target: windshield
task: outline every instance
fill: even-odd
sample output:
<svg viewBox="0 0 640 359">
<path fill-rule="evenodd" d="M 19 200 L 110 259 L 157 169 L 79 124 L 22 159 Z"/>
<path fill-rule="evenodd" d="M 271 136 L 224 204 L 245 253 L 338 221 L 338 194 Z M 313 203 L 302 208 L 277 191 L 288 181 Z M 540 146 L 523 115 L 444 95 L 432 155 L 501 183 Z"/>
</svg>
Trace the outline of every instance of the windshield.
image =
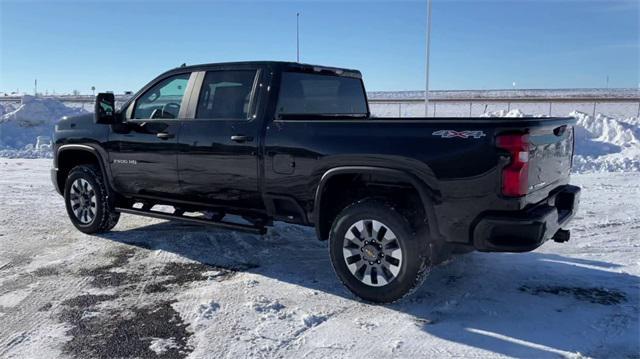
<svg viewBox="0 0 640 359">
<path fill-rule="evenodd" d="M 367 105 L 363 86 L 360 79 L 356 78 L 327 75 L 293 72 L 283 72 L 277 110 L 278 115 L 354 115 L 367 116 Z"/>
</svg>

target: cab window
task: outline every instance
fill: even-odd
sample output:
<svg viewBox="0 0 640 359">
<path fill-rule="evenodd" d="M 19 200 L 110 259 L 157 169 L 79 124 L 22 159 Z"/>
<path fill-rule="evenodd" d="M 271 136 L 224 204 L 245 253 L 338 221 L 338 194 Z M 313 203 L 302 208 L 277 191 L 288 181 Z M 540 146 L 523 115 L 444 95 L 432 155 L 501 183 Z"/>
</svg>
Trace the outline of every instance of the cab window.
<svg viewBox="0 0 640 359">
<path fill-rule="evenodd" d="M 164 79 L 147 91 L 140 97 L 136 101 L 132 117 L 134 119 L 174 119 L 178 118 L 181 104 L 190 75 L 189 73 L 177 75 Z"/>
<path fill-rule="evenodd" d="M 326 114 L 337 115 L 367 115 L 366 99 L 362 83 L 359 78 L 294 72 L 283 72 L 277 110 L 279 115 L 322 115 Z"/>
<path fill-rule="evenodd" d="M 196 114 L 196 119 L 248 119 L 251 105 L 251 96 L 256 76 L 256 70 L 240 70 L 236 71 L 213 71 L 207 72 L 203 82 L 199 98 Z"/>
</svg>

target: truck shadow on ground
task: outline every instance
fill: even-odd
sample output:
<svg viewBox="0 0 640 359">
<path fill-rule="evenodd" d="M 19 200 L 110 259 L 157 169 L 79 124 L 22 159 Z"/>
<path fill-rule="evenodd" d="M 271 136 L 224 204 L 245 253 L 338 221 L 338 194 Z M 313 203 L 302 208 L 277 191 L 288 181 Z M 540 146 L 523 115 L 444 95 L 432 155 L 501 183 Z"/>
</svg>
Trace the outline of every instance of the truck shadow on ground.
<svg viewBox="0 0 640 359">
<path fill-rule="evenodd" d="M 640 349 L 640 330 L 638 326 L 639 277 L 616 271 L 617 265 L 609 262 L 573 258 L 552 254 L 535 252 L 524 254 L 494 254 L 474 253 L 458 257 L 434 269 L 421 288 L 411 296 L 387 307 L 412 316 L 413 324 L 435 337 L 507 356 L 526 357 L 562 356 L 567 352 L 598 356 L 614 353 L 616 357 L 635 357 Z M 314 229 L 277 223 L 265 237 L 172 222 L 164 222 L 144 227 L 104 234 L 103 238 L 152 250 L 165 250 L 206 265 L 250 272 L 350 300 L 356 300 L 341 284 L 332 270 L 325 242 L 316 241 Z"/>
</svg>

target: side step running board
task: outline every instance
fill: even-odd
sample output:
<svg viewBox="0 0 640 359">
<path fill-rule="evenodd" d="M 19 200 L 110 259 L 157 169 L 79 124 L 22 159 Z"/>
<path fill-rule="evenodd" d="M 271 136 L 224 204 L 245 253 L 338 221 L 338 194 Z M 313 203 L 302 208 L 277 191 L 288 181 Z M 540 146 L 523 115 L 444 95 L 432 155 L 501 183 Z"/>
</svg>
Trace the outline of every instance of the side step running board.
<svg viewBox="0 0 640 359">
<path fill-rule="evenodd" d="M 221 228 L 252 233 L 261 235 L 266 233 L 266 229 L 267 228 L 221 221 L 218 222 L 201 218 L 197 218 L 180 215 L 166 213 L 148 210 L 124 208 L 118 207 L 114 208 L 118 212 L 138 215 L 162 219 L 173 220 L 178 220 L 188 222 L 208 225 Z"/>
</svg>

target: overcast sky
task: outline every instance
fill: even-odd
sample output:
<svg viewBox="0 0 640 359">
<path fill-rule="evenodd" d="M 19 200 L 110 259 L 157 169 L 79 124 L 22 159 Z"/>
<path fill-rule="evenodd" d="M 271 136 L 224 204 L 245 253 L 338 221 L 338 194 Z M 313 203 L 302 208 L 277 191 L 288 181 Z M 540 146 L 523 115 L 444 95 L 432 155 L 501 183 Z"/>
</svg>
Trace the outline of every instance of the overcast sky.
<svg viewBox="0 0 640 359">
<path fill-rule="evenodd" d="M 369 90 L 419 90 L 424 88 L 426 1 L 297 1 L 194 2 L 150 1 L 109 2 L 95 1 L 0 1 L 0 91 L 33 91 L 34 79 L 38 79 L 40 91 L 70 92 L 75 89 L 87 94 L 94 85 L 98 90 L 135 91 L 161 72 L 185 62 L 189 64 L 241 60 L 295 60 L 295 12 L 300 12 L 301 62 L 360 69 Z M 609 87 L 638 88 L 640 63 L 639 50 L 640 2 L 635 0 L 584 1 L 467 1 L 433 0 L 433 18 L 431 72 L 431 89 L 488 89 L 511 88 L 514 81 L 517 88 L 604 88 L 609 77 Z"/>
</svg>

